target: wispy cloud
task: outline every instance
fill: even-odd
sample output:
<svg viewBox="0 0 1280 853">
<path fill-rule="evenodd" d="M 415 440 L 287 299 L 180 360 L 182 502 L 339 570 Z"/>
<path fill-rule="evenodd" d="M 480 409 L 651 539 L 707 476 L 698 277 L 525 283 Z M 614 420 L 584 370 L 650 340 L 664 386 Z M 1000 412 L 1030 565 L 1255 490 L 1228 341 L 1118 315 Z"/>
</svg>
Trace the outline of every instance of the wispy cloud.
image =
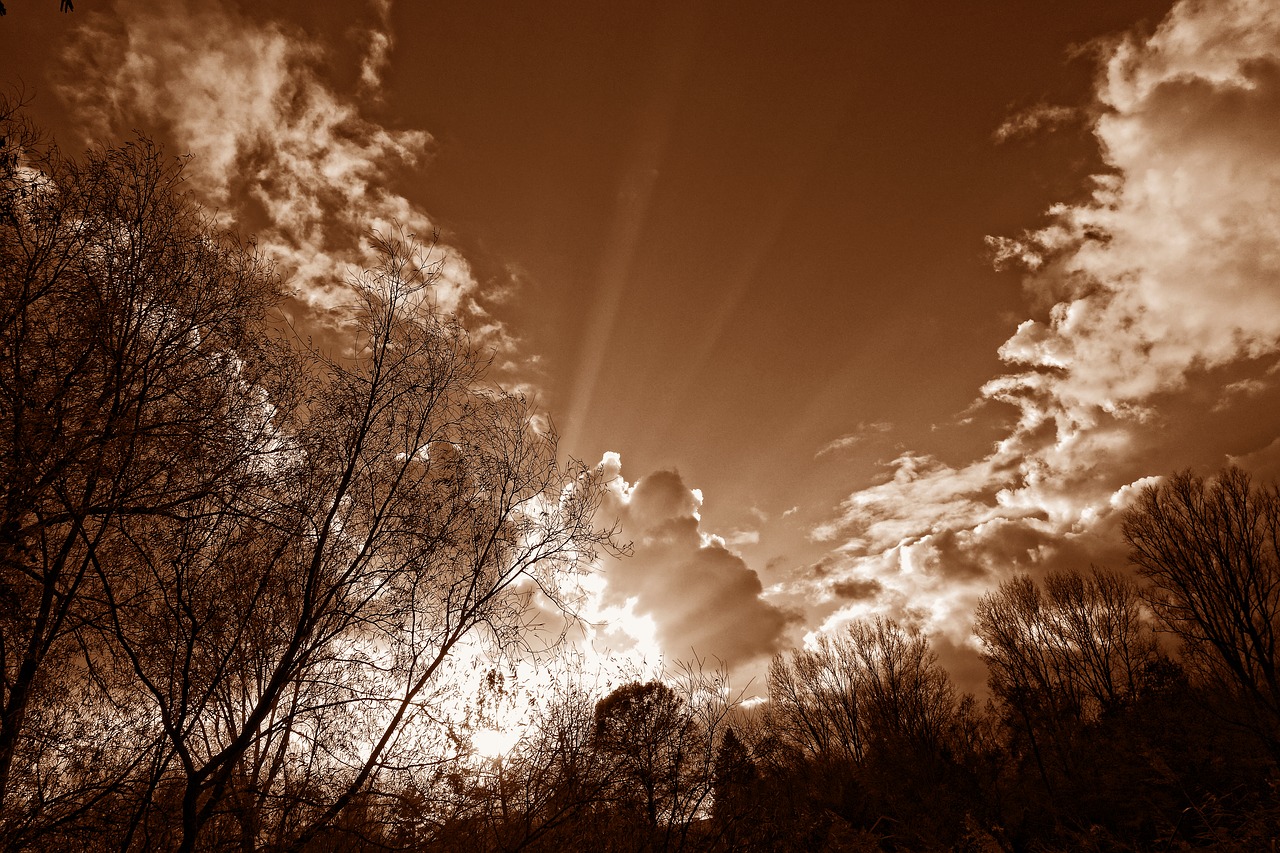
<svg viewBox="0 0 1280 853">
<path fill-rule="evenodd" d="M 1032 107 L 1018 111 L 1008 117 L 993 134 L 994 141 L 1001 143 L 1031 136 L 1058 128 L 1082 120 L 1084 116 L 1082 110 L 1065 106 L 1040 103 Z"/>
<path fill-rule="evenodd" d="M 196 155 L 189 177 L 206 201 L 258 239 L 260 247 L 277 259 L 302 298 L 318 309 L 332 309 L 346 301 L 345 277 L 371 263 L 368 231 L 393 232 L 400 228 L 429 244 L 437 227 L 429 215 L 393 187 L 397 177 L 427 162 L 433 139 L 424 130 L 388 128 L 367 115 L 359 105 L 378 98 L 394 41 L 388 27 L 390 0 L 372 1 L 353 35 L 362 52 L 355 57 L 343 56 L 299 28 L 247 14 L 228 4 L 121 0 L 111 15 L 86 13 L 63 62 L 68 82 L 61 89 L 93 136 L 116 137 L 136 126 L 163 131 L 181 151 Z M 484 317 L 475 300 L 477 285 L 464 258 L 447 245 L 435 245 L 430 258 L 441 266 L 435 296 L 443 309 Z M 343 92 L 323 76 L 323 65 L 350 61 L 359 73 L 357 92 Z"/>
<path fill-rule="evenodd" d="M 881 586 L 833 614 L 829 626 L 873 608 L 901 612 L 963 643 L 975 596 L 1009 572 L 1123 557 L 1115 530 L 1119 513 L 1144 479 L 1186 464 L 1221 464 L 1230 445 L 1177 446 L 1175 412 L 1198 392 L 1212 400 L 1266 392 L 1249 370 L 1280 348 L 1280 89 L 1280 7 L 1266 0 L 1227 0 L 1215 3 L 1179 3 L 1150 38 L 1122 40 L 1114 45 L 1099 76 L 1093 131 L 1110 171 L 1095 177 L 1086 202 L 1052 207 L 1046 226 L 1013 238 L 993 238 L 997 262 L 1022 267 L 1033 303 L 1051 306 L 1046 313 L 1023 322 L 998 352 L 1010 370 L 982 386 L 981 401 L 1013 406 L 1015 425 L 987 456 L 966 465 L 952 466 L 924 454 L 906 452 L 892 463 L 887 481 L 851 494 L 835 516 L 813 532 L 817 538 L 837 542 L 838 572 L 815 582 L 815 589 L 874 578 Z M 1040 110 L 1010 120 L 1004 138 L 1062 119 L 1064 113 Z M 1156 438 L 1182 457 L 1151 455 Z"/>
<path fill-rule="evenodd" d="M 1261 395 L 1273 386 L 1269 383 L 1260 378 L 1248 378 L 1229 383 L 1223 387 L 1221 397 L 1213 407 L 1213 411 L 1224 411 L 1232 406 L 1237 399 L 1243 397 L 1255 397 Z"/>
<path fill-rule="evenodd" d="M 859 423 L 856 429 L 832 440 L 819 449 L 815 454 L 815 458 L 847 449 L 860 444 L 872 437 L 889 432 L 894 426 L 889 422 L 875 422 L 873 423 Z"/>
</svg>

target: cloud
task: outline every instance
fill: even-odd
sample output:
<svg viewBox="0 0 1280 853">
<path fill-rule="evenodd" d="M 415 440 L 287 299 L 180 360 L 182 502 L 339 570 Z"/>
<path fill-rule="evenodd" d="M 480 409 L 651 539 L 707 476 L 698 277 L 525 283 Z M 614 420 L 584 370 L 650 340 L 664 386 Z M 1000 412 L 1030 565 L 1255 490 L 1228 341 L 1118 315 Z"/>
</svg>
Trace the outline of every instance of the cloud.
<svg viewBox="0 0 1280 853">
<path fill-rule="evenodd" d="M 998 143 L 1028 137 L 1044 131 L 1050 131 L 1071 123 L 1078 121 L 1082 118 L 1081 111 L 1067 106 L 1039 103 L 1034 106 L 1017 112 L 1007 118 L 993 134 L 993 140 Z"/>
<path fill-rule="evenodd" d="M 1236 397 L 1253 397 L 1264 393 L 1271 387 L 1270 383 L 1258 378 L 1246 378 L 1225 385 L 1222 390 L 1222 397 L 1214 406 L 1214 411 L 1222 411 L 1230 407 Z"/>
<path fill-rule="evenodd" d="M 388 28 L 389 1 L 374 2 L 374 21 L 354 26 L 362 54 L 350 60 L 296 27 L 248 15 L 227 3 L 121 1 L 114 6 L 115 15 L 87 13 L 63 58 L 65 83 L 60 90 L 93 136 L 118 137 L 133 127 L 153 128 L 169 137 L 180 151 L 196 155 L 188 177 L 204 200 L 244 231 L 256 234 L 260 247 L 278 261 L 303 299 L 317 309 L 335 309 L 349 299 L 344 283 L 349 273 L 369 267 L 373 256 L 366 233 L 404 230 L 429 244 L 437 228 L 431 218 L 404 195 L 390 188 L 398 176 L 425 164 L 433 141 L 426 131 L 388 128 L 367 116 L 358 103 L 378 100 L 393 44 Z M 484 316 L 475 300 L 477 285 L 464 258 L 446 244 L 431 248 L 430 261 L 439 265 L 435 299 L 444 310 Z M 352 61 L 359 75 L 356 93 L 345 93 L 324 77 L 325 65 Z"/>
<path fill-rule="evenodd" d="M 724 538 L 726 544 L 735 547 L 745 545 L 754 545 L 759 543 L 760 537 L 759 531 L 755 530 L 735 530 Z"/>
<path fill-rule="evenodd" d="M 871 437 L 888 432 L 892 429 L 893 425 L 887 422 L 877 422 L 873 423 L 859 423 L 855 430 L 830 441 L 816 452 L 815 458 L 831 453 L 846 449 L 861 443 Z"/>
<path fill-rule="evenodd" d="M 604 601 L 617 606 L 630 601 L 635 613 L 652 619 L 655 637 L 665 655 L 684 660 L 694 653 L 702 657 L 717 657 L 731 667 L 758 660 L 779 650 L 790 616 L 764 598 L 760 578 L 724 540 L 702 530 L 699 512 L 704 499 L 699 491 L 688 487 L 676 471 L 659 471 L 646 475 L 632 485 L 621 478 L 621 463 L 617 454 L 607 454 L 603 464 L 613 477 L 609 499 L 601 511 L 604 518 L 616 516 L 622 524 L 622 537 L 633 541 L 633 556 L 608 562 L 602 571 L 606 581 Z"/>
<path fill-rule="evenodd" d="M 368 44 L 361 64 L 360 75 L 360 85 L 361 93 L 369 97 L 380 98 L 382 94 L 382 82 L 390 63 L 390 56 L 394 43 L 389 32 L 390 24 L 391 0 L 373 0 L 372 4 L 378 16 L 378 27 L 369 29 L 363 35 Z"/>
<path fill-rule="evenodd" d="M 1259 478 L 1264 481 L 1280 481 L 1280 436 L 1264 447 L 1238 456 L 1228 455 L 1228 462 L 1254 473 Z"/>
<path fill-rule="evenodd" d="M 845 537 L 844 551 L 866 553 L 882 551 L 921 533 L 939 530 L 955 524 L 989 517 L 998 511 L 990 485 L 1001 463 L 996 459 L 958 471 L 928 455 L 906 452 L 889 464 L 893 472 L 889 481 L 857 492 L 844 501 L 840 518 L 814 528 L 811 536 L 820 541 Z M 910 514 L 903 514 L 904 504 L 911 506 Z"/>
<path fill-rule="evenodd" d="M 831 589 L 838 598 L 857 600 L 872 598 L 882 590 L 882 584 L 873 578 L 863 579 L 851 578 L 833 583 Z"/>
<path fill-rule="evenodd" d="M 1054 206 L 1044 226 L 1015 238 L 991 238 L 996 265 L 1021 267 L 1035 315 L 1021 324 L 998 352 L 1009 370 L 983 385 L 977 410 L 1009 405 L 1016 416 L 1006 436 L 986 456 L 966 464 L 947 464 L 925 453 L 907 452 L 889 464 L 884 481 L 852 493 L 812 536 L 836 544 L 827 576 L 813 581 L 815 595 L 830 595 L 837 585 L 877 580 L 881 589 L 844 605 L 825 619 L 827 628 L 872 611 L 903 615 L 948 638 L 952 649 L 966 646 L 975 597 L 1014 570 L 1033 571 L 1125 560 L 1117 530 L 1118 516 L 1147 477 L 1189 465 L 1218 466 L 1230 458 L 1274 461 L 1274 421 L 1259 448 L 1256 422 L 1222 411 L 1225 401 L 1260 408 L 1273 386 L 1260 377 L 1280 347 L 1280 90 L 1280 8 L 1268 0 L 1178 3 L 1151 37 L 1116 41 L 1099 72 L 1092 129 L 1109 171 L 1093 178 L 1084 202 Z M 1011 119 L 1006 137 L 1056 118 L 1044 111 Z"/>
</svg>

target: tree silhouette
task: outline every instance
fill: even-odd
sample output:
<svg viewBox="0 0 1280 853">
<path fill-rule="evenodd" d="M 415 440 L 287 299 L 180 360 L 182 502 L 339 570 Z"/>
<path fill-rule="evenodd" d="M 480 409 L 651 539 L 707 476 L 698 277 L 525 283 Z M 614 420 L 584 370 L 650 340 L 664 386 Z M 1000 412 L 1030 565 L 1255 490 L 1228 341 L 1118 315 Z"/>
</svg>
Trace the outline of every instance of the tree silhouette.
<svg viewBox="0 0 1280 853">
<path fill-rule="evenodd" d="M 604 834 L 595 813 L 609 800 L 621 768 L 611 755 L 593 747 L 596 698 L 578 684 L 559 685 L 556 696 L 535 719 L 511 752 L 494 760 L 471 791 L 465 816 L 477 815 L 481 829 L 473 846 L 505 851 L 532 849 L 589 849 L 600 846 Z"/>
<path fill-rule="evenodd" d="M 809 835 L 811 844 L 828 844 L 847 832 L 872 844 L 889 820 L 902 822 L 901 830 L 931 845 L 951 844 L 957 822 L 951 805 L 942 799 L 957 771 L 957 762 L 967 758 L 972 702 L 959 697 L 924 635 L 885 618 L 849 624 L 838 636 L 820 638 L 814 649 L 801 649 L 775 657 L 770 668 L 767 727 L 782 746 L 773 762 L 780 789 L 802 792 L 802 800 L 777 822 L 795 824 L 789 832 L 778 831 L 772 837 Z M 957 800 L 968 796 L 969 790 L 961 789 Z"/>
<path fill-rule="evenodd" d="M 88 691 L 83 702 L 110 702 L 82 669 L 100 654 L 84 628 L 106 615 L 94 565 L 124 519 L 137 523 L 178 515 L 215 493 L 255 450 L 245 413 L 258 406 L 255 382 L 274 356 L 258 322 L 280 291 L 268 267 L 230 235 L 220 232 L 181 191 L 182 167 L 144 140 L 88 154 L 81 162 L 65 158 L 55 148 L 38 148 L 38 136 L 12 112 L 0 134 L 10 147 L 0 182 L 0 407 L 0 452 L 5 472 L 0 501 L 0 798 L 7 816 L 20 815 L 40 788 L 69 775 L 26 754 L 21 793 L 15 801 L 14 755 L 47 739 L 23 736 L 33 722 L 56 719 L 66 692 Z"/>
<path fill-rule="evenodd" d="M 891 620 L 879 618 L 872 621 L 851 623 L 839 637 L 820 637 L 815 650 L 799 650 L 773 658 L 769 683 L 773 726 L 806 755 L 833 757 L 860 764 L 872 749 L 892 741 L 907 742 L 931 751 L 941 747 L 959 698 L 923 634 L 903 628 Z"/>
<path fill-rule="evenodd" d="M 1071 774 L 1072 731 L 1106 711 L 1131 700 L 1137 693 L 1144 672 L 1157 655 L 1154 636 L 1142 618 L 1137 586 L 1114 572 L 1096 569 L 1086 575 L 1074 572 L 1051 573 L 1041 585 L 1026 575 L 1015 576 L 981 599 L 975 613 L 975 632 L 982 642 L 993 694 L 1008 714 L 1009 722 L 1023 733 L 1047 788 L 1054 790 L 1045 764 L 1047 748 L 1059 770 Z"/>
<path fill-rule="evenodd" d="M 691 725 L 682 699 L 667 685 L 656 680 L 644 683 L 634 682 L 618 688 L 597 703 L 595 711 L 594 745 L 597 750 L 615 758 L 621 770 L 618 800 L 625 812 L 634 812 L 640 819 L 640 831 L 656 839 L 662 826 L 674 819 L 687 767 Z"/>
<path fill-rule="evenodd" d="M 565 607 L 574 575 L 614 540 L 591 521 L 603 491 L 597 470 L 559 460 L 554 432 L 538 431 L 525 400 L 485 383 L 486 361 L 456 320 L 435 310 L 431 292 L 439 268 L 410 240 L 374 236 L 379 265 L 352 282 L 344 351 L 323 353 L 287 334 L 267 315 L 280 293 L 278 280 L 252 251 L 217 229 L 181 189 L 182 167 L 144 139 L 72 160 L 53 150 L 12 144 L 36 138 L 8 120 L 0 212 L 0 421 L 0 455 L 6 469 L 0 499 L 0 783 L 6 844 L 49 843 L 73 830 L 149 847 L 260 846 L 299 850 L 341 826 L 352 832 L 453 748 L 442 717 L 458 686 L 448 674 L 463 643 L 510 651 L 523 646 L 531 601 Z"/>
<path fill-rule="evenodd" d="M 729 850 L 742 849 L 748 844 L 751 834 L 750 824 L 759 814 L 753 795 L 759 776 L 758 770 L 747 747 L 731 726 L 726 731 L 716 752 L 713 774 L 714 797 L 712 813 L 719 837 L 719 847 Z"/>
<path fill-rule="evenodd" d="M 610 533 L 590 526 L 602 490 L 592 470 L 559 468 L 554 437 L 536 433 L 523 399 L 481 387 L 484 365 L 456 323 L 433 312 L 429 288 L 436 270 L 423 266 L 408 243 L 381 239 L 382 266 L 354 285 L 361 301 L 348 328 L 354 351 L 337 359 L 312 352 L 309 385 L 291 413 L 273 407 L 271 417 L 285 422 L 258 488 L 224 495 L 219 506 L 124 537 L 128 552 L 115 555 L 122 577 L 101 569 L 113 619 L 110 636 L 141 690 L 151 697 L 183 776 L 181 849 L 191 849 L 205 825 L 230 808 L 247 839 L 271 830 L 280 846 L 303 846 L 388 773 L 406 773 L 430 756 L 429 743 L 413 737 L 450 684 L 438 678 L 458 644 L 482 629 L 501 647 L 521 644 L 525 610 L 534 591 L 557 602 L 562 576 L 594 560 L 594 546 L 610 544 Z M 310 806 L 292 802 L 284 793 L 298 784 L 309 789 Z M 303 778 L 289 768 L 306 766 Z"/>
<path fill-rule="evenodd" d="M 1137 503 L 1125 515 L 1123 533 L 1131 548 L 1131 559 L 1150 583 L 1149 601 L 1164 625 L 1182 641 L 1184 656 L 1199 677 L 1241 699 L 1238 720 L 1253 727 L 1280 761 L 1280 588 L 1280 495 L 1275 486 L 1254 487 L 1248 474 L 1232 466 L 1208 482 L 1187 472 L 1176 474 L 1165 483 L 1145 489 Z"/>
</svg>

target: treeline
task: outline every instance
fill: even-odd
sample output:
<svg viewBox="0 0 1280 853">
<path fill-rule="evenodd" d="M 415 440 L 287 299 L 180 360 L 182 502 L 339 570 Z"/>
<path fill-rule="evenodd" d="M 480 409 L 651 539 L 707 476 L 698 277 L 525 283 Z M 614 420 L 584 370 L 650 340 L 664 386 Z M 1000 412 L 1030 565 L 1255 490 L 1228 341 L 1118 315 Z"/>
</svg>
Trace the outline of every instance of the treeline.
<svg viewBox="0 0 1280 853">
<path fill-rule="evenodd" d="M 746 710 L 727 706 L 723 684 L 704 677 L 627 685 L 598 701 L 582 695 L 565 696 L 509 755 L 469 776 L 449 798 L 449 817 L 431 830 L 429 847 L 442 850 L 959 851 L 1061 851 L 1270 850 L 1280 830 L 1275 630 L 1280 611 L 1280 494 L 1231 468 L 1210 483 L 1183 473 L 1146 492 L 1126 516 L 1125 531 L 1140 578 L 1102 570 L 1013 577 L 982 598 L 974 617 L 993 696 L 984 707 L 957 692 L 922 634 L 884 619 L 858 622 L 806 649 L 778 655 L 769 669 L 767 702 Z"/>
<path fill-rule="evenodd" d="M 1280 830 L 1280 650 L 1280 494 L 1231 468 L 1209 483 L 1185 473 L 1146 491 L 1125 517 L 1135 574 L 1098 570 L 1009 579 L 982 599 L 973 621 L 989 670 L 990 702 L 960 695 L 920 632 L 884 619 L 862 622 L 771 662 L 766 703 L 738 707 L 722 674 L 689 667 L 662 681 L 636 681 L 603 694 L 567 683 L 537 711 L 518 743 L 498 759 L 480 757 L 456 714 L 472 700 L 464 673 L 477 651 L 516 652 L 574 606 L 577 574 L 619 543 L 593 519 L 604 489 L 595 470 L 559 462 L 554 434 L 540 429 L 524 401 L 485 380 L 485 358 L 456 321 L 433 307 L 435 266 L 411 241 L 374 237 L 377 265 L 356 279 L 332 347 L 317 346 L 286 323 L 281 281 L 250 246 L 223 232 L 182 189 L 182 167 L 144 139 L 70 159 L 45 142 L 12 104 L 0 107 L 0 843 L 10 850 L 380 850 L 501 851 L 966 850 L 970 851 L 1268 849 Z"/>
</svg>

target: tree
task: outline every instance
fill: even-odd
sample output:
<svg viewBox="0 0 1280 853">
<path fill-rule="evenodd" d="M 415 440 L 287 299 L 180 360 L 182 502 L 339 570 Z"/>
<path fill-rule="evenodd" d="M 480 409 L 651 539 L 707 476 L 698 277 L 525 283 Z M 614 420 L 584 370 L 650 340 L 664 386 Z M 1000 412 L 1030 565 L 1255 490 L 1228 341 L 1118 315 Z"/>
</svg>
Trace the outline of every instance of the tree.
<svg viewBox="0 0 1280 853">
<path fill-rule="evenodd" d="M 343 350 L 329 354 L 304 343 L 269 315 L 282 290 L 268 263 L 213 223 L 181 188 L 183 165 L 144 140 L 71 159 L 46 146 L 13 109 L 0 109 L 0 462 L 0 792 L 6 845 L 92 837 L 125 847 L 262 846 L 299 849 L 338 830 L 356 832 L 456 747 L 446 718 L 460 648 L 508 653 L 522 647 L 532 605 L 569 608 L 575 573 L 591 565 L 598 547 L 614 549 L 613 532 L 592 522 L 603 490 L 598 470 L 560 461 L 554 432 L 540 431 L 525 400 L 486 383 L 487 361 L 455 319 L 437 312 L 431 296 L 438 268 L 411 240 L 373 237 L 379 265 L 352 282 Z"/>
<path fill-rule="evenodd" d="M 0 813 L 31 832 L 30 809 L 66 802 L 67 785 L 80 784 L 102 797 L 120 782 L 102 775 L 117 765 L 104 761 L 81 768 L 91 775 L 68 773 L 68 761 L 92 744 L 103 750 L 105 729 L 75 745 L 70 735 L 95 714 L 129 719 L 135 709 L 104 694 L 85 668 L 100 654 L 81 628 L 103 617 L 93 566 L 121 521 L 171 517 L 229 485 L 228 480 L 259 448 L 249 419 L 279 353 L 262 334 L 264 311 L 280 297 L 279 283 L 267 265 L 231 234 L 223 232 L 181 191 L 183 163 L 167 158 L 145 139 L 73 160 L 42 144 L 38 133 L 11 103 L 0 112 L 0 429 L 0 702 Z M 146 755 L 150 736 L 120 724 L 115 732 Z M 34 724 L 52 727 L 29 737 Z"/>
<path fill-rule="evenodd" d="M 865 729 L 862 700 L 862 674 L 854 654 L 848 649 L 846 639 L 819 636 L 815 650 L 797 649 L 787 655 L 777 654 L 771 662 L 768 679 L 770 721 L 774 729 L 792 746 L 808 757 L 838 757 L 858 764 L 864 756 Z"/>
<path fill-rule="evenodd" d="M 903 628 L 891 620 L 879 617 L 872 622 L 852 622 L 840 636 L 819 638 L 816 649 L 775 656 L 770 668 L 769 689 L 774 725 L 804 754 L 811 757 L 834 757 L 858 764 L 864 761 L 871 750 L 896 740 L 931 751 L 941 748 L 958 702 L 953 686 L 921 632 Z"/>
<path fill-rule="evenodd" d="M 847 640 L 861 673 L 866 741 L 873 749 L 888 745 L 904 745 L 921 754 L 938 754 L 947 743 L 959 700 L 949 677 L 930 648 L 927 638 L 919 631 L 905 629 L 888 619 L 878 618 L 871 622 L 854 622 L 848 629 Z"/>
<path fill-rule="evenodd" d="M 992 693 L 1007 715 L 1006 719 L 1030 750 L 1046 789 L 1052 795 L 1054 786 L 1047 762 L 1068 775 L 1072 774 L 1073 738 L 1078 727 L 1135 699 L 1149 666 L 1159 657 L 1153 634 L 1143 620 L 1137 586 L 1115 572 L 1094 568 L 1088 575 L 1072 572 L 1051 573 L 1041 585 L 1023 573 L 1003 582 L 997 590 L 982 597 L 976 609 L 974 630 L 981 641 Z"/>
<path fill-rule="evenodd" d="M 594 747 L 596 697 L 579 683 L 566 681 L 556 685 L 552 699 L 543 706 L 510 751 L 481 765 L 476 782 L 467 792 L 466 801 L 446 834 L 456 834 L 456 824 L 479 825 L 470 844 L 459 844 L 453 836 L 444 839 L 445 846 L 500 851 L 586 849 L 600 848 L 608 830 L 607 822 L 599 819 L 608 804 L 621 769 L 613 756 Z"/>
<path fill-rule="evenodd" d="M 704 819 L 713 794 L 716 756 L 737 697 L 731 697 L 727 674 L 723 669 L 708 673 L 699 658 L 682 665 L 671 685 L 663 681 L 633 682 L 619 687 L 596 703 L 592 747 L 616 762 L 610 799 L 621 821 L 622 847 L 644 850 L 683 850 L 692 841 L 691 830 Z"/>
<path fill-rule="evenodd" d="M 851 623 L 839 636 L 820 638 L 816 648 L 776 656 L 770 668 L 768 720 L 791 754 L 775 764 L 774 773 L 786 778 L 788 787 L 805 786 L 806 799 L 789 819 L 799 822 L 790 835 L 810 835 L 813 843 L 845 832 L 862 833 L 869 840 L 895 820 L 899 831 L 936 846 L 951 843 L 960 816 L 941 797 L 955 789 L 962 800 L 971 793 L 966 783 L 956 784 L 959 764 L 966 756 L 967 719 L 972 712 L 971 701 L 959 697 L 921 631 L 905 628 L 890 619 Z"/>
<path fill-rule="evenodd" d="M 712 779 L 714 796 L 712 816 L 716 825 L 718 849 L 734 850 L 746 848 L 750 842 L 749 824 L 760 816 L 752 795 L 758 779 L 758 770 L 747 747 L 738 736 L 733 727 L 728 727 L 716 752 Z"/>
<path fill-rule="evenodd" d="M 643 836 L 657 839 L 663 825 L 674 819 L 686 770 L 691 725 L 681 698 L 666 684 L 656 680 L 643 683 L 635 682 L 621 686 L 599 701 L 596 707 L 593 738 L 594 748 L 618 761 L 621 772 L 617 801 L 626 814 L 635 809 Z"/>
<path fill-rule="evenodd" d="M 1053 572 L 1040 584 L 1023 574 L 1010 578 L 980 600 L 975 613 L 975 632 L 982 642 L 994 692 L 1003 698 L 1018 693 L 1035 696 L 1046 709 L 1052 704 L 1054 714 L 1089 720 L 1130 700 L 1139 689 L 1145 670 L 1157 653 L 1153 632 L 1143 619 L 1137 585 L 1115 572 L 1094 568 L 1087 576 L 1076 572 Z"/>
<path fill-rule="evenodd" d="M 1185 658 L 1198 677 L 1238 698 L 1249 715 L 1241 720 L 1257 730 L 1280 761 L 1280 650 L 1277 645 L 1280 628 L 1280 493 L 1274 485 L 1255 487 L 1247 473 L 1231 466 L 1210 482 L 1183 471 L 1158 486 L 1148 487 L 1124 518 L 1123 533 L 1131 548 L 1130 557 L 1150 584 L 1148 599 L 1164 626 L 1181 640 Z"/>
<path fill-rule="evenodd" d="M 360 300 L 346 329 L 353 348 L 338 358 L 311 352 L 309 382 L 292 412 L 274 405 L 269 417 L 284 424 L 272 440 L 270 465 L 253 467 L 254 488 L 240 486 L 193 513 L 132 530 L 125 519 L 111 565 L 97 565 L 112 620 L 107 641 L 120 651 L 115 664 L 154 703 L 183 786 L 179 849 L 191 849 L 207 825 L 217 835 L 235 830 L 248 848 L 267 836 L 279 847 L 304 847 L 355 802 L 368 803 L 388 783 L 397 788 L 434 759 L 431 739 L 441 731 L 433 722 L 454 649 L 484 631 L 499 649 L 519 647 L 534 594 L 563 606 L 564 577 L 593 563 L 597 546 L 612 547 L 612 532 L 591 526 L 603 490 L 595 470 L 559 464 L 554 434 L 539 434 L 523 399 L 482 385 L 485 365 L 457 323 L 432 308 L 431 286 L 438 271 L 403 241 L 380 238 L 381 266 L 352 285 Z"/>
</svg>

